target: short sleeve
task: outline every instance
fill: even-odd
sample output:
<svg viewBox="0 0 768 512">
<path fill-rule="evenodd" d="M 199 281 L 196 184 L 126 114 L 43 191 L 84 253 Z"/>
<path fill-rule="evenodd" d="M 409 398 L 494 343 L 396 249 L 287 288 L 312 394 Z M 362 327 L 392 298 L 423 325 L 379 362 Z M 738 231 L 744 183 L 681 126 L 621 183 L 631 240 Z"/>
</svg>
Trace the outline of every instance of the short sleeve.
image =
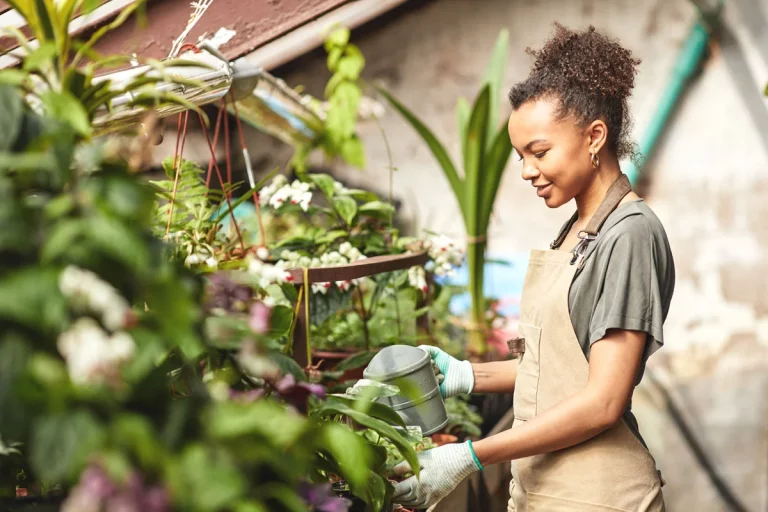
<svg viewBox="0 0 768 512">
<path fill-rule="evenodd" d="M 658 257 L 657 241 L 641 215 L 625 219 L 623 229 L 615 230 L 599 243 L 594 255 L 600 286 L 597 291 L 589 325 L 589 346 L 603 338 L 609 329 L 620 329 L 640 331 L 648 334 L 643 362 L 654 352 L 663 345 L 663 327 L 669 300 L 664 295 L 666 275 L 663 258 Z"/>
</svg>

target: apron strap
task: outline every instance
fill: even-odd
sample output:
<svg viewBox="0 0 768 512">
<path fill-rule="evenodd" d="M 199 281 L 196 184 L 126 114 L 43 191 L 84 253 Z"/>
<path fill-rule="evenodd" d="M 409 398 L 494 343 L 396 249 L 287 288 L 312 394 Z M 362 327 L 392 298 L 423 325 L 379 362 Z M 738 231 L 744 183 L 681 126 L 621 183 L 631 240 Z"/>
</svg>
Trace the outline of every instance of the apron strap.
<svg viewBox="0 0 768 512">
<path fill-rule="evenodd" d="M 623 199 L 631 190 L 631 185 L 627 176 L 622 173 L 618 179 L 609 187 L 602 202 L 589 221 L 585 229 L 579 232 L 577 236 L 581 240 L 573 250 L 574 256 L 570 264 L 578 263 L 580 269 L 583 264 L 589 242 L 596 239 L 600 230 L 610 214 L 616 209 Z M 574 214 L 574 216 L 566 227 L 551 245 L 551 249 L 556 249 L 562 244 L 576 219 L 578 214 Z"/>
<path fill-rule="evenodd" d="M 592 237 L 596 237 L 600 229 L 603 225 L 610 214 L 616 209 L 623 199 L 631 190 L 631 185 L 627 176 L 622 173 L 618 179 L 609 187 L 605 197 L 585 228 L 580 234 L 584 233 Z"/>
</svg>

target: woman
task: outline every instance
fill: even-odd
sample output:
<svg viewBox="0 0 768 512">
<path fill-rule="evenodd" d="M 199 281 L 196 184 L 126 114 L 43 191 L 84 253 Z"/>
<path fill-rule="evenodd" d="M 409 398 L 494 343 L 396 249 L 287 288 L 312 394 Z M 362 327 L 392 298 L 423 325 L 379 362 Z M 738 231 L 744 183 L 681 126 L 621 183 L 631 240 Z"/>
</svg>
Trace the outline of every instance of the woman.
<svg viewBox="0 0 768 512">
<path fill-rule="evenodd" d="M 615 41 L 591 28 L 576 32 L 557 25 L 555 34 L 539 51 L 531 51 L 536 60 L 529 78 L 512 89 L 509 96 L 513 109 L 507 128 L 514 148 L 523 163 L 522 176 L 551 209 L 575 200 L 577 211 L 559 232 L 549 251 L 532 251 L 523 291 L 518 339 L 509 344 L 515 360 L 482 364 L 456 360 L 436 347 L 425 347 L 444 376 L 441 389 L 445 397 L 461 393 L 514 393 L 515 420 L 511 429 L 474 443 L 446 445 L 420 454 L 421 478 L 409 477 L 395 486 L 394 501 L 412 507 L 428 507 L 443 498 L 470 474 L 490 464 L 512 460 L 509 511 L 664 511 L 661 476 L 639 433 L 630 408 L 632 394 L 643 373 L 647 358 L 663 344 L 662 328 L 674 287 L 674 264 L 664 229 L 655 215 L 631 189 L 619 166 L 619 159 L 630 154 L 628 100 L 639 61 Z M 395 471 L 404 475 L 410 468 L 404 462 Z"/>
</svg>

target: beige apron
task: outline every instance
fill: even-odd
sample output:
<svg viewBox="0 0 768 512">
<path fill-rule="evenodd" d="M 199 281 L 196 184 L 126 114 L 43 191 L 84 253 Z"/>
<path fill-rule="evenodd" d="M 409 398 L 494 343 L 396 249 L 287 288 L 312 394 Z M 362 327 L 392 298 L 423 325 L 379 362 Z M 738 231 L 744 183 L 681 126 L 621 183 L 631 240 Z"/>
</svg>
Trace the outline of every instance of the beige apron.
<svg viewBox="0 0 768 512">
<path fill-rule="evenodd" d="M 509 344 L 512 351 L 519 353 L 514 399 L 515 428 L 585 388 L 588 378 L 589 366 L 573 328 L 569 312 L 569 290 L 576 271 L 583 262 L 587 244 L 594 240 L 604 221 L 630 190 L 629 180 L 623 175 L 611 187 L 602 203 L 585 230 L 579 234 L 580 242 L 572 252 L 553 250 L 532 250 L 524 284 L 520 314 L 519 339 Z M 540 512 L 663 511 L 662 481 L 650 453 L 622 421 L 588 441 L 566 449 L 512 461 L 512 478 L 508 512 Z M 559 247 L 565 238 L 564 233 L 552 245 L 552 249 Z"/>
</svg>

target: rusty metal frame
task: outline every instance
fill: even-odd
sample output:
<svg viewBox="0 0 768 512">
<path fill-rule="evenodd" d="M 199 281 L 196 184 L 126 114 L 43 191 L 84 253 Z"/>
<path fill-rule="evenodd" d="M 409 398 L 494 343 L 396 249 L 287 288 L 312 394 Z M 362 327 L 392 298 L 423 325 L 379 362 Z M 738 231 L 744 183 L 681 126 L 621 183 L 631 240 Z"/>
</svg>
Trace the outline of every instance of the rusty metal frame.
<svg viewBox="0 0 768 512">
<path fill-rule="evenodd" d="M 342 266 L 313 268 L 307 269 L 308 285 L 314 283 L 322 283 L 357 279 L 383 273 L 407 269 L 414 266 L 423 266 L 430 258 L 426 251 L 396 255 L 385 255 L 368 258 Z M 307 342 L 307 331 L 310 327 L 310 312 L 307 308 L 309 301 L 301 300 L 298 305 L 296 321 L 293 334 L 293 357 L 302 368 L 306 368 L 311 364 Z M 293 283 L 298 287 L 304 286 L 304 269 L 289 269 L 288 271 L 293 279 Z"/>
</svg>

